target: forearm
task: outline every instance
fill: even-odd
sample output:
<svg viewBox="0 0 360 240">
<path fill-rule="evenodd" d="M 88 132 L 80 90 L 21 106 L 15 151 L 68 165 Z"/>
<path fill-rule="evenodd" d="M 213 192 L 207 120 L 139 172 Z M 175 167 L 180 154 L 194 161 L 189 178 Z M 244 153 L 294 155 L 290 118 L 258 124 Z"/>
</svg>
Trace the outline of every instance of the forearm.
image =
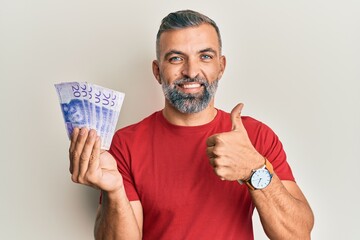
<svg viewBox="0 0 360 240">
<path fill-rule="evenodd" d="M 123 188 L 116 193 L 110 194 L 103 192 L 102 199 L 102 203 L 97 215 L 95 226 L 95 239 L 100 240 L 117 239 L 115 240 L 122 239 L 130 240 L 133 239 L 142 239 L 141 233 L 142 234 L 135 216 L 133 210 L 124 190 Z"/>
<path fill-rule="evenodd" d="M 313 214 L 305 198 L 300 191 L 296 193 L 301 197 L 297 198 L 291 195 L 276 175 L 274 175 L 271 184 L 263 190 L 259 190 L 251 191 L 252 197 L 260 217 L 264 230 L 270 239 L 310 239 L 310 235 L 313 225 Z"/>
</svg>

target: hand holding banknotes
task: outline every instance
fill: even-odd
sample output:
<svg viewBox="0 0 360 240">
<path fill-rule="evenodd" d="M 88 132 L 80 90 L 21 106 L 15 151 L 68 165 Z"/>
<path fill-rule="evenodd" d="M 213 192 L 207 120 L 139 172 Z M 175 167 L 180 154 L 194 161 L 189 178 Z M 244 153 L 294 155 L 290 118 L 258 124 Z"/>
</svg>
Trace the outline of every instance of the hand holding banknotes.
<svg viewBox="0 0 360 240">
<path fill-rule="evenodd" d="M 109 193 L 116 192 L 116 190 L 120 189 L 123 183 L 121 174 L 118 171 L 116 162 L 112 155 L 106 151 L 100 149 L 101 141 L 94 129 L 89 130 L 86 128 L 74 128 L 71 138 L 71 142 L 69 150 L 70 166 L 70 171 L 72 175 L 72 181 L 99 189 L 103 190 Z"/>
</svg>

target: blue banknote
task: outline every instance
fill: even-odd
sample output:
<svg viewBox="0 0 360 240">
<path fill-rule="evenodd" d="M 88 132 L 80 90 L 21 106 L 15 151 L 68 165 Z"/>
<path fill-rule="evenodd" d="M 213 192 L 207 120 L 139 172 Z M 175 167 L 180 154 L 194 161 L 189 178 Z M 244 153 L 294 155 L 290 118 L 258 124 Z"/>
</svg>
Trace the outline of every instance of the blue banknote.
<svg viewBox="0 0 360 240">
<path fill-rule="evenodd" d="M 113 123 L 108 125 L 108 129 L 107 132 L 111 133 L 115 132 L 116 127 L 118 118 L 120 113 L 121 108 L 125 97 L 124 93 L 114 91 L 112 95 L 112 97 L 110 107 L 111 108 L 110 121 Z M 110 146 L 112 139 L 112 137 L 113 135 L 106 137 L 107 142 L 105 144 Z"/>
<path fill-rule="evenodd" d="M 61 108 L 68 136 L 70 138 L 72 132 L 75 127 L 83 128 L 83 127 L 95 129 L 101 138 L 101 149 L 109 149 L 115 131 L 121 108 L 124 100 L 125 94 L 117 91 L 86 82 L 66 82 L 64 83 L 55 84 L 55 85 L 59 98 Z"/>
<path fill-rule="evenodd" d="M 93 111 L 92 113 L 94 121 L 94 125 L 93 128 L 100 132 L 100 127 L 102 123 L 101 110 L 101 101 L 102 87 L 95 85 L 92 84 L 91 87 L 93 92 L 92 103 L 93 108 L 92 111 Z"/>
<path fill-rule="evenodd" d="M 86 112 L 79 84 L 76 82 L 70 82 L 66 83 L 54 84 L 58 94 L 61 108 L 63 115 L 64 120 L 68 135 L 69 139 L 72 132 L 75 127 L 88 127 Z"/>
<path fill-rule="evenodd" d="M 88 127 L 92 128 L 92 122 L 93 122 L 90 103 L 90 99 L 91 93 L 89 87 L 88 89 L 88 84 L 85 82 L 79 82 L 80 89 L 84 106 L 86 119 L 88 124 Z"/>
</svg>

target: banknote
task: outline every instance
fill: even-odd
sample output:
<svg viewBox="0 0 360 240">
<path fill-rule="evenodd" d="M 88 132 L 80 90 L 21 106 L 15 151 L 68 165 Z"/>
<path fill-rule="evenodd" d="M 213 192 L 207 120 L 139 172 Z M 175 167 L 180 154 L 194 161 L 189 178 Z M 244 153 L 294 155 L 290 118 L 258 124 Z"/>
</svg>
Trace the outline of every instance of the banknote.
<svg viewBox="0 0 360 240">
<path fill-rule="evenodd" d="M 91 113 L 90 104 L 90 96 L 91 96 L 88 88 L 88 84 L 85 82 L 79 82 L 79 85 L 82 98 L 84 106 L 85 114 L 88 126 L 88 127 L 92 127 L 92 123 L 93 121 Z"/>
<path fill-rule="evenodd" d="M 89 85 L 91 86 L 93 94 L 92 95 L 92 108 L 93 106 L 92 112 L 93 110 L 92 114 L 94 119 L 94 126 L 93 128 L 97 130 L 99 132 L 101 124 L 102 124 L 101 119 L 102 121 L 101 114 L 101 87 L 93 84 Z"/>
<path fill-rule="evenodd" d="M 106 150 L 109 149 L 116 127 L 125 95 L 124 93 L 107 88 L 95 84 L 84 82 L 65 82 L 56 84 L 55 85 L 58 95 L 68 137 L 70 138 L 72 132 L 75 127 L 81 128 L 85 127 L 91 129 L 95 129 L 101 138 L 101 148 Z"/>
<path fill-rule="evenodd" d="M 102 140 L 105 141 L 106 135 L 107 137 L 106 127 L 109 123 L 110 124 L 109 118 L 110 112 L 110 102 L 112 95 L 112 90 L 104 88 L 102 88 L 101 91 L 100 103 L 101 105 L 101 123 L 99 131 L 101 136 L 104 136 Z"/>
<path fill-rule="evenodd" d="M 85 108 L 82 96 L 80 89 L 79 83 L 75 82 L 68 82 L 66 83 L 55 84 L 56 89 L 58 93 L 61 108 L 67 132 L 69 138 L 74 128 L 77 127 L 81 128 L 84 127 L 88 127 L 88 124 L 86 115 Z"/>
<path fill-rule="evenodd" d="M 115 132 L 115 130 L 117 122 L 125 95 L 123 93 L 115 91 L 113 91 L 110 103 L 110 108 L 108 117 L 109 121 L 113 124 L 108 124 L 106 130 L 107 133 L 110 134 L 106 139 L 105 145 L 110 145 L 112 140 L 112 136 L 111 133 Z"/>
</svg>

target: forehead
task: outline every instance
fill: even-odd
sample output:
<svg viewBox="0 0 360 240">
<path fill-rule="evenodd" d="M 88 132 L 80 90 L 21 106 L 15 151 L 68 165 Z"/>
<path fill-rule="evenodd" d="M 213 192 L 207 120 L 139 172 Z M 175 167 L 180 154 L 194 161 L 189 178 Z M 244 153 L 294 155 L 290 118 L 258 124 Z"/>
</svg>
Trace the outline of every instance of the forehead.
<svg viewBox="0 0 360 240">
<path fill-rule="evenodd" d="M 190 53 L 196 51 L 202 50 L 207 48 L 211 48 L 215 50 L 215 51 L 219 51 L 220 49 L 219 41 L 217 33 L 215 29 L 212 25 L 204 23 L 198 26 L 183 28 L 184 29 L 170 30 L 162 33 L 159 40 L 159 44 L 160 56 L 163 56 L 167 52 L 173 50 L 177 50 L 186 53 Z"/>
</svg>

